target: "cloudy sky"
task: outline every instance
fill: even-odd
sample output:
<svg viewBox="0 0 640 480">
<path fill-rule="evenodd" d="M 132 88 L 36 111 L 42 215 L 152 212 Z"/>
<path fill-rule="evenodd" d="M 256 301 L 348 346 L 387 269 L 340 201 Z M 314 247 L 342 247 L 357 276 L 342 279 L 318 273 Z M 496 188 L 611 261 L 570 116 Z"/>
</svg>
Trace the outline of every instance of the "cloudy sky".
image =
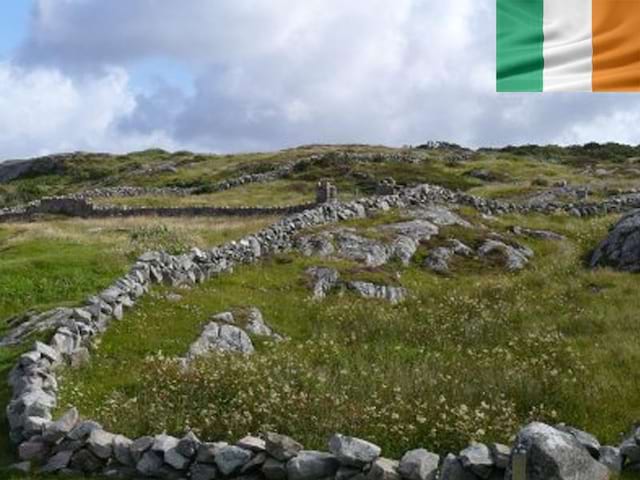
<svg viewBox="0 0 640 480">
<path fill-rule="evenodd" d="M 0 160 L 71 150 L 126 151 L 153 147 L 221 152 L 274 149 L 308 143 L 370 143 L 394 145 L 418 144 L 431 139 L 448 140 L 475 147 L 519 143 L 580 143 L 593 140 L 640 143 L 640 96 L 625 94 L 495 94 L 495 0 L 3 0 L 0 18 Z"/>
</svg>

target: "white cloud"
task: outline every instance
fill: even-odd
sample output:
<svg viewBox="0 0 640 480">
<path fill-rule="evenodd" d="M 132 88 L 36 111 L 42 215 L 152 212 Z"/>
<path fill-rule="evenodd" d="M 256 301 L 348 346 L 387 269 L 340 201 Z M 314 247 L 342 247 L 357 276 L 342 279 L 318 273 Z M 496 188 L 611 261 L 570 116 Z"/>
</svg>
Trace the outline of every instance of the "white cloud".
<svg viewBox="0 0 640 480">
<path fill-rule="evenodd" d="M 147 147 L 153 140 L 162 145 L 226 151 L 271 148 L 314 142 L 420 143 L 430 139 L 445 139 L 475 146 L 528 142 L 577 142 L 591 139 L 640 142 L 640 136 L 626 127 L 640 102 L 629 96 L 567 95 L 499 95 L 495 93 L 495 0 L 350 0 L 186 0 L 180 3 L 156 0 L 36 0 L 28 37 L 14 59 L 14 65 L 2 67 L 10 89 L 0 89 L 0 100 L 9 104 L 0 114 L 0 126 L 7 121 L 8 131 L 0 134 L 0 149 L 17 152 L 82 148 L 116 150 Z M 164 58 L 187 69 L 194 79 L 189 88 L 161 85 L 134 96 L 126 73 L 151 58 Z"/>
<path fill-rule="evenodd" d="M 158 131 L 141 134 L 124 134 L 116 128 L 116 122 L 130 114 L 136 109 L 136 101 L 129 89 L 127 73 L 121 69 L 111 69 L 98 77 L 72 78 L 55 69 L 47 68 L 24 69 L 8 63 L 0 63 L 0 158 L 5 159 L 16 157 L 80 149 L 85 150 L 96 150 L 123 151 L 143 145 L 176 146 L 174 142 Z"/>
</svg>

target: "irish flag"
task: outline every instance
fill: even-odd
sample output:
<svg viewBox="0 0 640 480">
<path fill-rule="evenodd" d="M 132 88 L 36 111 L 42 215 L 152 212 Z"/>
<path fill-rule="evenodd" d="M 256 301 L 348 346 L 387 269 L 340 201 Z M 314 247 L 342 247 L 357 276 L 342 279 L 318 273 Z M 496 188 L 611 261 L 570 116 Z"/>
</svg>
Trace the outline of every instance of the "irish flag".
<svg viewBox="0 0 640 480">
<path fill-rule="evenodd" d="M 640 91 L 640 0 L 497 0 L 497 91 L 504 92 L 569 91 Z"/>
</svg>

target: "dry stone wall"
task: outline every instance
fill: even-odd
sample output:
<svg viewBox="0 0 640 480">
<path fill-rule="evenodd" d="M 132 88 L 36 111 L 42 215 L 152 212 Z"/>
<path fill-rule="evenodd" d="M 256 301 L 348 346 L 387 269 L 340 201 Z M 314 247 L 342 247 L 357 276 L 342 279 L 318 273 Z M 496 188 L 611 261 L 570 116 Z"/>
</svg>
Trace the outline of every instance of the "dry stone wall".
<svg viewBox="0 0 640 480">
<path fill-rule="evenodd" d="M 54 422 L 52 414 L 56 406 L 58 386 L 56 372 L 67 363 L 87 358 L 91 341 L 106 330 L 113 319 L 120 319 L 154 284 L 193 285 L 229 271 L 235 265 L 255 262 L 268 255 L 293 249 L 296 234 L 303 229 L 350 219 L 364 218 L 371 213 L 396 208 L 409 208 L 450 198 L 465 199 L 439 187 L 424 185 L 391 195 L 368 198 L 346 203 L 328 203 L 288 216 L 260 232 L 209 250 L 192 249 L 189 253 L 176 256 L 154 251 L 143 254 L 123 277 L 76 308 L 63 308 L 44 313 L 41 318 L 54 330 L 48 343 L 36 342 L 34 348 L 21 356 L 8 377 L 13 396 L 6 411 L 12 441 L 16 443 L 22 463 L 15 465 L 16 469 L 29 470 L 36 464 L 45 473 L 105 474 L 112 477 L 210 480 L 235 477 L 275 480 L 316 480 L 332 478 L 336 480 L 377 480 L 482 479 L 495 478 L 539 480 L 550 478 L 596 480 L 608 478 L 609 470 L 618 471 L 625 465 L 633 468 L 640 459 L 639 435 L 632 435 L 619 447 L 602 447 L 592 435 L 568 427 L 531 424 L 519 433 L 514 446 L 473 444 L 458 454 L 442 458 L 422 448 L 409 451 L 399 460 L 384 458 L 379 447 L 365 440 L 339 435 L 330 438 L 327 452 L 309 451 L 290 437 L 266 432 L 260 437 L 246 437 L 233 444 L 202 441 L 190 433 L 180 439 L 161 433 L 134 439 L 106 431 L 95 421 L 80 418 L 73 408 Z"/>
<path fill-rule="evenodd" d="M 202 206 L 172 207 L 146 207 L 108 206 L 96 205 L 86 198 L 70 197 L 51 197 L 32 202 L 25 206 L 5 209 L 0 209 L 0 222 L 27 221 L 38 215 L 47 214 L 54 214 L 85 218 L 138 217 L 147 216 L 174 217 L 217 216 L 285 215 L 303 211 L 312 207 L 316 204 L 307 204 L 277 207 L 224 207 Z"/>
</svg>

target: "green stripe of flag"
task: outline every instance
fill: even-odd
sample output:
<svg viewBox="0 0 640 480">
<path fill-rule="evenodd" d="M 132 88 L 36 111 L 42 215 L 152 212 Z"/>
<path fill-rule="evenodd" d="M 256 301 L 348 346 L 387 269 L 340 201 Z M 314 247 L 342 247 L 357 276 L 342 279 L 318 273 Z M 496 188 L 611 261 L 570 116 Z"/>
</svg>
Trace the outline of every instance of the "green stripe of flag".
<svg viewBox="0 0 640 480">
<path fill-rule="evenodd" d="M 506 92 L 543 91 L 543 70 L 544 66 L 543 47 L 543 20 L 544 0 L 497 0 L 497 91 Z"/>
</svg>

